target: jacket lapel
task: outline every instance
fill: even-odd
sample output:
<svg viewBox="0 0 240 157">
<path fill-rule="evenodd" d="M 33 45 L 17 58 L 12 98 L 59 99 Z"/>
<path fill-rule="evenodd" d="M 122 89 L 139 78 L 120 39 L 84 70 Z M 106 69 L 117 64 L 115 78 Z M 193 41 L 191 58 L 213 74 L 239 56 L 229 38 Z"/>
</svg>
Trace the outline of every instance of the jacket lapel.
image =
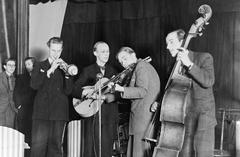
<svg viewBox="0 0 240 157">
<path fill-rule="evenodd" d="M 3 82 L 3 84 L 6 88 L 8 91 L 8 84 L 7 75 L 5 71 L 3 74 L 2 84 Z"/>
</svg>

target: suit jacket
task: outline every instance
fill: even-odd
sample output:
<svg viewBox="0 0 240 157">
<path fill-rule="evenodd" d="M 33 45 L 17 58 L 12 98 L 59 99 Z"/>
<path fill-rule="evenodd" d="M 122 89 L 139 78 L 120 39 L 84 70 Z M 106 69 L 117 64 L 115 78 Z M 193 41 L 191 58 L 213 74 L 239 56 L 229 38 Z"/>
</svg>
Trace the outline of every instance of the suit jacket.
<svg viewBox="0 0 240 157">
<path fill-rule="evenodd" d="M 18 111 L 18 117 L 22 119 L 32 119 L 32 113 L 34 100 L 36 92 L 35 90 L 30 87 L 30 80 L 31 78 L 28 72 L 23 73 L 25 74 L 21 74 L 16 77 L 16 81 L 13 96 L 13 100 L 14 98 L 15 105 L 18 109 L 19 106 L 21 106 L 19 110 Z"/>
<path fill-rule="evenodd" d="M 81 98 L 82 92 L 82 87 L 87 86 L 91 86 L 95 85 L 97 81 L 96 76 L 99 73 L 101 73 L 99 66 L 96 63 L 84 68 L 78 79 L 75 83 L 73 92 L 73 96 L 77 98 Z M 114 123 L 116 120 L 118 111 L 117 104 L 115 103 L 106 103 L 102 104 L 102 123 Z M 110 79 L 112 76 L 116 74 L 116 72 L 114 68 L 109 65 L 106 64 L 105 73 L 103 77 Z"/>
<path fill-rule="evenodd" d="M 198 53 L 190 51 L 189 52 L 189 58 L 193 61 L 194 65 L 192 67 L 187 73 L 188 77 L 192 78 L 193 80 L 193 86 L 192 90 L 193 94 L 193 100 L 194 104 L 193 105 L 192 116 L 197 116 L 198 122 L 197 130 L 203 130 L 210 127 L 214 127 L 216 125 L 215 110 L 215 103 L 213 91 L 212 87 L 213 87 L 215 80 L 214 71 L 213 60 L 212 56 L 208 53 Z"/>
<path fill-rule="evenodd" d="M 16 110 L 15 105 L 14 107 L 13 96 L 13 91 L 10 91 L 8 85 L 7 75 L 6 72 L 2 72 L 1 74 L 0 72 L 0 114 L 5 112 L 8 108 L 9 106 L 13 109 L 11 110 Z M 12 77 L 12 82 L 14 88 L 15 85 L 15 77 Z"/>
<path fill-rule="evenodd" d="M 66 78 L 64 77 L 64 73 L 61 69 L 57 68 L 54 72 L 55 73 L 51 74 L 50 78 L 47 77 L 47 71 L 50 67 L 50 62 L 49 64 L 48 58 L 47 60 L 40 62 L 36 63 L 33 70 L 31 78 L 31 87 L 37 91 L 34 102 L 33 115 L 33 119 L 54 120 L 68 120 L 69 118 L 69 104 L 68 95 L 72 92 L 73 84 L 72 78 Z"/>
<path fill-rule="evenodd" d="M 152 114 L 150 111 L 151 104 L 156 100 L 158 95 L 160 91 L 160 80 L 158 75 L 156 71 L 152 65 L 148 63 L 141 60 L 140 59 L 137 64 L 132 76 L 129 86 L 130 87 L 124 87 L 124 91 L 122 95 L 122 98 L 128 99 L 132 100 L 130 116 L 129 127 L 129 134 L 139 134 L 143 135 L 147 128 L 147 127 L 151 120 Z"/>
</svg>

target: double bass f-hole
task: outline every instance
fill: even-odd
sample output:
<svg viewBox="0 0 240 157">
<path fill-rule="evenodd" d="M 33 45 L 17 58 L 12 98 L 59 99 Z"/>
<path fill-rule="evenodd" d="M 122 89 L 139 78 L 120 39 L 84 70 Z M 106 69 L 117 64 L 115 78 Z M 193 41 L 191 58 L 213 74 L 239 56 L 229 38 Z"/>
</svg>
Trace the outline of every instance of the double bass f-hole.
<svg viewBox="0 0 240 157">
<path fill-rule="evenodd" d="M 156 147 L 154 148 L 153 157 L 193 157 L 193 131 L 194 121 L 191 121 L 190 118 L 186 118 L 188 114 L 188 109 L 192 104 L 191 96 L 192 80 L 182 74 L 182 70 L 183 66 L 181 61 L 177 61 L 174 66 L 167 83 L 162 101 L 160 114 L 161 128 L 160 136 Z M 199 7 L 198 11 L 202 16 L 197 19 L 192 25 L 183 43 L 182 47 L 187 48 L 189 43 L 192 38 L 202 34 L 203 25 L 207 25 L 212 13 L 211 7 L 205 4 Z"/>
</svg>

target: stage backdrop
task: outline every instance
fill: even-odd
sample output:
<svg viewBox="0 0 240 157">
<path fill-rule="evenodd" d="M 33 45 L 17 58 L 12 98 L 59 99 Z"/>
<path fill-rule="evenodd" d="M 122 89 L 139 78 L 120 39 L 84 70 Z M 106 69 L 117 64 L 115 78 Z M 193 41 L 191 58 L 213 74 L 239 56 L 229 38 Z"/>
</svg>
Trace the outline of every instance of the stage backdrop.
<svg viewBox="0 0 240 157">
<path fill-rule="evenodd" d="M 217 0 L 213 1 L 205 0 L 121 0 L 104 1 L 96 0 L 89 1 L 79 0 L 70 0 L 67 6 L 63 27 L 61 35 L 65 44 L 63 56 L 65 59 L 76 64 L 80 70 L 85 66 L 95 62 L 95 58 L 92 53 L 92 48 L 94 43 L 99 40 L 105 41 L 109 44 L 111 52 L 110 61 L 118 70 L 122 70 L 116 60 L 115 55 L 121 46 L 129 46 L 133 48 L 139 57 L 151 56 L 153 60 L 151 63 L 157 70 L 161 78 L 162 88 L 164 88 L 172 67 L 173 61 L 166 49 L 165 37 L 170 31 L 181 28 L 187 32 L 192 24 L 199 16 L 198 11 L 198 7 L 203 4 L 208 4 L 212 7 L 213 15 L 209 22 L 210 23 L 203 32 L 203 36 L 191 40 L 189 47 L 190 49 L 203 52 L 208 52 L 212 54 L 214 59 L 216 82 L 214 86 L 214 92 L 216 99 L 216 104 L 217 108 L 240 108 L 240 64 L 240 43 L 240 0 Z M 219 147 L 219 129 L 216 135 L 216 147 Z M 218 117 L 221 115 L 217 112 Z M 231 140 L 230 142 L 225 145 L 231 144 Z"/>
<path fill-rule="evenodd" d="M 63 21 L 65 13 L 67 2 L 67 0 L 59 0 L 52 2 L 50 1 L 46 3 L 38 3 L 34 5 L 31 4 L 29 8 L 30 9 L 29 14 L 29 50 L 30 56 L 37 56 L 40 60 L 46 57 L 47 46 L 46 44 L 49 39 L 50 38 L 54 36 L 59 37 L 61 33 Z"/>
</svg>

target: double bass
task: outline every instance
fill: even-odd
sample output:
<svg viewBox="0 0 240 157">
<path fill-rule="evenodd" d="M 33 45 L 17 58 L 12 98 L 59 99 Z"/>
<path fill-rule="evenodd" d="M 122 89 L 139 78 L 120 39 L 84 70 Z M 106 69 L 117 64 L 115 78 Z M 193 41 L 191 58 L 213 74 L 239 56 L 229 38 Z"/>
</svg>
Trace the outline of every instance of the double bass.
<svg viewBox="0 0 240 157">
<path fill-rule="evenodd" d="M 177 61 L 174 66 L 167 83 L 162 101 L 160 115 L 161 126 L 161 130 L 157 145 L 154 149 L 153 157 L 180 157 L 178 156 L 190 157 L 194 156 L 193 153 L 193 126 L 195 125 L 190 123 L 191 127 L 188 122 L 187 124 L 188 118 L 187 117 L 189 109 L 192 104 L 191 94 L 192 82 L 191 78 L 185 76 L 184 68 L 181 61 Z M 198 12 L 204 16 L 199 17 L 191 27 L 182 45 L 183 48 L 187 48 L 189 43 L 192 38 L 198 36 L 196 35 L 201 35 L 203 25 L 207 25 L 212 13 L 211 7 L 205 4 L 199 7 Z M 185 126 L 188 125 L 188 127 Z"/>
</svg>

